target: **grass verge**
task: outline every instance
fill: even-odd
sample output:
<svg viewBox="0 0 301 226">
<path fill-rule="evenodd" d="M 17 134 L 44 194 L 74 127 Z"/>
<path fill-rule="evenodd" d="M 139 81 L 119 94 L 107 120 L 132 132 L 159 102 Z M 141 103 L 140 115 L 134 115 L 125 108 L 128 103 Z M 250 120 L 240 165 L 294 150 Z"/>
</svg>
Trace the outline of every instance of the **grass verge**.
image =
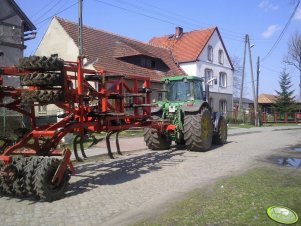
<svg viewBox="0 0 301 226">
<path fill-rule="evenodd" d="M 288 207 L 294 210 L 301 217 L 301 173 L 301 169 L 293 169 L 282 167 L 266 167 L 254 169 L 242 175 L 230 177 L 219 181 L 213 185 L 202 189 L 191 192 L 185 200 L 179 202 L 168 211 L 156 218 L 148 219 L 139 222 L 134 225 L 143 225 L 145 226 L 152 225 L 244 225 L 279 225 L 268 217 L 266 213 L 267 208 L 274 205 L 279 205 Z M 301 224 L 300 218 L 296 225 Z"/>
</svg>

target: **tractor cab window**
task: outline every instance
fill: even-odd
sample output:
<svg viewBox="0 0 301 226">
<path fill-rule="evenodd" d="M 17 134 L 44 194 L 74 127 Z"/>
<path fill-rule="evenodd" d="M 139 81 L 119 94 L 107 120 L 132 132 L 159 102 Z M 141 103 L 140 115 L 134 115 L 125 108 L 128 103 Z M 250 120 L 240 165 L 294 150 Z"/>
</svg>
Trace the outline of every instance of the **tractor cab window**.
<svg viewBox="0 0 301 226">
<path fill-rule="evenodd" d="M 201 100 L 203 99 L 202 82 L 201 81 L 195 81 L 194 84 L 194 99 Z"/>
<path fill-rule="evenodd" d="M 181 81 L 170 81 L 167 85 L 167 91 L 168 89 L 167 98 L 170 101 L 184 101 L 189 100 L 193 97 L 191 95 L 190 84 L 189 82 Z"/>
</svg>

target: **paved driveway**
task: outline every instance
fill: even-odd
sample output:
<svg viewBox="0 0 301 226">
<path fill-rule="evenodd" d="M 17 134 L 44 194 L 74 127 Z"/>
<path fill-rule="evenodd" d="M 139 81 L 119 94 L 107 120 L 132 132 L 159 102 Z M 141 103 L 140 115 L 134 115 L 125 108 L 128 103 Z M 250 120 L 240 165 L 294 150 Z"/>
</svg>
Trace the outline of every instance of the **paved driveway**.
<svg viewBox="0 0 301 226">
<path fill-rule="evenodd" d="M 301 148 L 301 127 L 295 127 L 240 129 L 231 129 L 227 144 L 221 147 L 215 146 L 210 151 L 201 153 L 195 152 L 189 152 L 183 149 L 174 149 L 155 152 L 144 149 L 136 152 L 127 152 L 123 155 L 113 160 L 108 159 L 90 161 L 76 166 L 77 175 L 72 177 L 70 181 L 70 188 L 65 198 L 51 203 L 5 197 L 0 198 L 0 225 L 111 225 L 127 225 L 149 215 L 158 213 L 176 200 L 183 197 L 187 192 L 213 182 L 222 177 L 239 173 L 257 165 L 268 164 L 268 156 L 280 154 L 290 146 L 300 144 Z M 134 150 L 139 146 L 134 140 L 129 139 L 121 141 L 121 149 L 123 141 Z"/>
</svg>

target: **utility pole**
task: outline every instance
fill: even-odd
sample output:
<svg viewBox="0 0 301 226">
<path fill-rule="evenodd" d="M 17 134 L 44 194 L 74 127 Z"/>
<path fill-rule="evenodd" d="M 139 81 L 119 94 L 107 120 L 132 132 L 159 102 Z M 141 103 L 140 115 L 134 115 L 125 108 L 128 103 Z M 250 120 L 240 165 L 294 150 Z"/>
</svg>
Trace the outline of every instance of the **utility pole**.
<svg viewBox="0 0 301 226">
<path fill-rule="evenodd" d="M 252 59 L 251 48 L 254 47 L 250 45 L 249 36 L 248 38 L 248 44 L 249 54 L 250 68 L 251 76 L 252 84 L 253 98 L 254 102 L 257 102 L 256 101 L 255 86 L 254 79 L 253 68 Z M 255 126 L 256 124 L 256 117 L 257 107 L 255 103 L 254 103 L 254 111 L 255 115 L 254 113 L 255 119 L 254 117 L 255 121 Z"/>
<path fill-rule="evenodd" d="M 246 53 L 246 49 L 249 37 L 247 33 L 245 36 L 244 56 L 243 61 L 242 77 L 241 80 L 241 84 L 240 97 L 238 111 L 241 112 L 242 110 L 242 105 L 243 91 L 244 81 L 245 69 Z"/>
<path fill-rule="evenodd" d="M 259 120 L 258 103 L 259 87 L 259 82 L 260 66 L 260 58 L 258 55 L 257 62 L 257 72 L 256 87 L 256 97 L 255 104 L 257 111 L 255 113 L 255 124 L 256 126 L 260 126 Z"/>
<path fill-rule="evenodd" d="M 83 53 L 83 34 L 82 30 L 83 28 L 82 11 L 82 4 L 83 0 L 78 0 L 78 44 L 79 56 L 82 57 Z"/>
</svg>

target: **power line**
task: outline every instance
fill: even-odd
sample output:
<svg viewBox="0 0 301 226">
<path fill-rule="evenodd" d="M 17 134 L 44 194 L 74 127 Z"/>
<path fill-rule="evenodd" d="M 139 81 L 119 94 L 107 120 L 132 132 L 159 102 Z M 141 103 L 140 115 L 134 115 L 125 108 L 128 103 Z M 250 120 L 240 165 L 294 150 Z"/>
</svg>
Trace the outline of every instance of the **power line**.
<svg viewBox="0 0 301 226">
<path fill-rule="evenodd" d="M 165 18 L 160 18 L 152 15 L 157 14 L 158 16 L 158 13 L 153 13 L 151 15 L 144 13 L 146 12 L 153 11 L 153 10 L 130 3 L 126 2 L 126 5 L 129 5 L 136 9 L 137 9 L 143 12 L 141 12 L 128 8 L 118 5 L 107 2 L 100 0 L 93 0 L 100 3 L 106 5 L 123 10 L 124 11 L 130 12 L 136 14 L 146 17 L 162 22 L 176 26 L 178 26 L 178 23 L 174 22 L 174 19 L 170 20 L 171 17 L 175 18 L 176 20 L 180 20 L 179 19 L 173 16 L 168 15 L 166 16 L 161 13 L 159 13 L 161 16 L 159 17 L 163 17 Z M 230 37 L 228 38 L 231 40 L 237 41 L 239 42 L 243 42 L 243 38 L 241 37 L 237 38 L 237 36 L 234 37 L 236 38 Z M 187 27 L 194 30 L 196 29 L 196 26 L 191 26 L 191 23 L 187 24 L 189 23 L 185 22 L 186 26 Z"/>
<path fill-rule="evenodd" d="M 41 21 L 35 24 L 37 25 L 41 24 L 46 21 L 63 12 L 73 7 L 73 6 L 77 5 L 77 0 L 76 2 L 63 9 L 62 10 L 57 12 Z"/>
<path fill-rule="evenodd" d="M 49 6 L 47 8 L 47 6 L 45 7 L 32 17 L 34 17 L 36 16 L 37 18 L 35 19 L 33 20 L 38 21 L 45 16 L 60 3 L 60 0 L 56 0 L 58 1 L 52 1 L 52 5 L 51 3 L 47 5 Z M 41 15 L 39 16 L 37 17 L 37 15 Z"/>
<path fill-rule="evenodd" d="M 294 9 L 285 26 L 277 39 L 271 48 L 268 52 L 263 58 L 261 61 L 262 63 L 266 58 L 270 57 L 269 56 L 272 52 L 277 46 L 281 40 L 290 23 L 296 12 L 298 8 L 301 1 L 301 0 L 299 0 Z"/>
</svg>

